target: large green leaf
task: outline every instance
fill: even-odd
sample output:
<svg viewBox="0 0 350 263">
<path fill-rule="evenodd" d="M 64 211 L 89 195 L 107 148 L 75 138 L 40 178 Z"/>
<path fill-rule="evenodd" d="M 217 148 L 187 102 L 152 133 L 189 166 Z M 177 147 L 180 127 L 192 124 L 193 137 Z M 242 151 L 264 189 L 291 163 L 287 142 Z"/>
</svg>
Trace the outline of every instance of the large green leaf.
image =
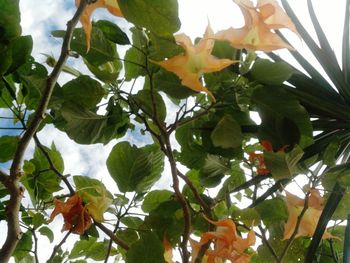
<svg viewBox="0 0 350 263">
<path fill-rule="evenodd" d="M 0 150 L 1 148 L 0 155 L 0 162 L 6 162 L 12 159 L 15 153 L 18 141 L 19 141 L 19 138 L 15 136 L 1 136 L 0 139 Z"/>
<path fill-rule="evenodd" d="M 157 208 L 159 204 L 170 199 L 170 198 L 174 193 L 170 191 L 166 190 L 155 190 L 148 193 L 145 198 L 142 205 L 142 210 L 147 213 Z"/>
<path fill-rule="evenodd" d="M 50 170 L 50 166 L 46 156 L 39 148 L 36 148 L 34 152 L 34 158 L 29 161 L 25 161 L 23 169 L 26 174 L 22 179 L 22 181 L 29 193 L 32 201 L 35 205 L 39 201 L 43 201 L 52 200 L 54 192 L 61 190 L 60 184 L 61 180 L 54 172 Z M 59 152 L 56 148 L 54 144 L 50 147 L 52 148 L 44 147 L 46 153 L 47 153 L 58 172 L 63 173 L 64 169 L 64 163 L 62 158 Z"/>
<path fill-rule="evenodd" d="M 96 261 L 100 261 L 104 259 L 106 256 L 107 250 L 107 246 L 108 245 L 103 242 L 97 242 L 96 238 L 91 237 L 87 240 L 80 240 L 75 243 L 71 252 L 69 256 L 70 259 L 78 258 L 81 257 L 90 258 Z"/>
<path fill-rule="evenodd" d="M 296 238 L 292 243 L 290 247 L 287 251 L 281 262 L 285 263 L 289 263 L 304 262 L 304 255 L 307 248 L 307 242 L 302 238 Z M 260 245 L 258 248 L 258 253 L 252 258 L 251 263 L 268 263 L 275 262 L 275 260 L 271 253 L 269 249 L 266 245 Z M 277 255 L 281 254 L 287 244 L 288 241 L 282 241 L 276 238 L 270 238 L 268 241 L 275 251 Z M 312 262 L 311 260 L 306 262 Z"/>
<path fill-rule="evenodd" d="M 150 228 L 155 230 L 159 237 L 163 239 L 165 235 L 171 243 L 174 244 L 180 241 L 181 235 L 183 231 L 184 221 L 183 215 L 183 211 L 181 206 L 178 201 L 174 200 L 168 200 L 163 202 L 159 204 L 157 208 L 149 212 L 149 216 L 145 218 L 145 224 Z"/>
<path fill-rule="evenodd" d="M 211 134 L 211 138 L 213 143 L 215 147 L 221 147 L 225 149 L 230 148 L 235 148 L 240 147 L 242 143 L 243 137 L 240 125 L 229 115 L 225 115 L 217 124 Z"/>
<path fill-rule="evenodd" d="M 156 89 L 163 92 L 171 98 L 176 99 L 184 99 L 190 96 L 197 93 L 181 84 L 181 80 L 174 74 L 168 71 L 161 69 L 154 75 L 153 82 L 153 84 L 155 88 Z"/>
<path fill-rule="evenodd" d="M 98 66 L 107 62 L 112 61 L 118 58 L 115 44 L 107 39 L 102 31 L 98 27 L 93 27 L 91 36 L 90 49 L 87 53 L 87 45 L 84 31 L 80 28 L 74 30 L 73 38 L 71 44 L 71 49 L 79 54 L 91 64 L 91 65 Z M 63 38 L 66 32 L 62 30 L 52 31 L 52 36 Z"/>
<path fill-rule="evenodd" d="M 164 163 L 164 156 L 160 150 L 155 147 L 149 146 L 138 148 L 134 145 L 132 146 L 127 142 L 121 142 L 114 146 L 107 160 L 107 167 L 111 176 L 116 182 L 120 191 L 123 192 L 128 192 L 133 191 L 142 192 L 148 189 L 160 178 Z"/>
<path fill-rule="evenodd" d="M 281 62 L 273 62 L 267 59 L 258 59 L 254 64 L 250 72 L 253 78 L 264 84 L 273 85 L 278 85 L 289 79 L 292 75 L 294 70 L 287 63 Z"/>
<path fill-rule="evenodd" d="M 292 176 L 296 174 L 297 170 L 297 165 L 298 161 L 302 158 L 304 152 L 302 150 L 297 144 L 290 152 L 286 153 L 282 151 L 274 152 L 270 152 L 264 151 L 264 158 L 267 167 L 271 172 L 274 179 L 277 180 L 288 178 L 292 178 Z"/>
<path fill-rule="evenodd" d="M 280 223 L 282 223 L 288 219 L 288 212 L 285 201 L 283 199 L 279 198 L 274 198 L 272 199 L 266 200 L 254 208 L 258 211 L 258 212 L 265 225 L 268 227 L 273 224 Z"/>
<path fill-rule="evenodd" d="M 40 234 L 46 236 L 49 240 L 51 244 L 54 240 L 54 234 L 50 228 L 46 226 L 44 226 L 39 229 L 38 230 Z"/>
<path fill-rule="evenodd" d="M 224 175 L 229 173 L 231 171 L 230 168 L 230 163 L 228 159 L 226 158 L 220 157 L 222 156 L 208 154 L 206 158 L 203 166 L 200 170 L 200 177 L 199 177 L 202 184 L 209 186 L 215 185 L 216 183 L 220 182 Z"/>
<path fill-rule="evenodd" d="M 0 42 L 8 40 L 10 40 L 21 35 L 20 17 L 19 0 L 0 0 L 0 18 L 1 16 L 0 23 Z"/>
<path fill-rule="evenodd" d="M 32 51 L 33 45 L 33 41 L 31 36 L 22 36 L 18 38 L 17 38 L 12 41 L 11 41 L 10 45 L 12 52 L 12 63 L 8 70 L 7 69 L 7 74 L 11 73 L 17 69 L 20 66 L 29 60 Z"/>
<path fill-rule="evenodd" d="M 1 56 L 0 67 L 0 76 L 4 75 L 7 71 L 11 65 L 12 61 L 12 51 L 11 47 L 7 45 L 2 45 L 0 42 L 0 51 L 2 58 Z"/>
<path fill-rule="evenodd" d="M 158 35 L 163 36 L 171 35 L 175 32 L 179 30 L 180 26 L 180 21 L 178 15 L 178 4 L 176 0 L 135 0 L 131 1 L 125 0 L 119 0 L 118 2 L 124 16 L 127 20 L 131 22 L 135 25 L 140 27 L 144 27 L 148 29 L 152 32 Z"/>
<path fill-rule="evenodd" d="M 134 47 L 129 48 L 126 53 L 124 58 L 125 78 L 128 81 L 137 77 L 146 75 L 145 66 L 146 62 L 146 58 L 144 54 L 138 49 Z"/>
<path fill-rule="evenodd" d="M 139 107 L 146 113 L 148 117 L 152 118 L 157 117 L 159 121 L 164 121 L 166 117 L 167 113 L 166 112 L 166 106 L 163 99 L 159 93 L 155 92 L 152 94 L 151 90 L 140 90 L 133 98 L 137 105 Z M 157 114 L 156 116 L 154 115 Z"/>
<path fill-rule="evenodd" d="M 63 98 L 67 101 L 69 101 L 83 108 L 91 109 L 96 107 L 96 106 L 106 94 L 106 90 L 103 89 L 99 82 L 85 75 L 83 75 L 66 83 L 62 87 Z"/>
<path fill-rule="evenodd" d="M 176 138 L 178 142 L 181 146 L 181 151 L 176 153 L 176 158 L 177 160 L 191 169 L 198 169 L 202 168 L 205 162 L 205 158 L 207 157 L 207 154 L 200 143 L 200 140 L 198 134 L 198 129 L 192 121 L 190 123 L 183 125 L 176 130 Z"/>
<path fill-rule="evenodd" d="M 94 25 L 100 29 L 103 33 L 107 39 L 117 44 L 124 45 L 130 44 L 130 41 L 127 35 L 115 24 L 107 20 L 98 20 Z"/>
<path fill-rule="evenodd" d="M 309 145 L 313 142 L 312 128 L 309 116 L 304 107 L 300 105 L 299 101 L 280 87 L 276 86 L 260 86 L 255 89 L 252 95 L 252 100 L 257 106 L 262 119 L 260 134 L 261 137 L 270 141 L 277 148 L 283 147 L 285 145 L 291 145 L 298 144 L 303 148 Z"/>
<path fill-rule="evenodd" d="M 129 125 L 129 119 L 123 112 L 119 105 L 114 105 L 105 115 L 101 115 L 75 104 L 69 103 L 64 103 L 60 111 L 60 112 L 65 122 L 62 127 L 66 132 L 68 136 L 76 142 L 81 144 L 106 143 L 115 138 L 118 138 L 124 135 Z"/>
<path fill-rule="evenodd" d="M 126 258 L 126 262 L 131 263 L 165 263 L 164 257 L 163 255 L 164 251 L 163 246 L 161 240 L 157 236 L 157 235 L 152 232 L 147 232 L 141 236 L 140 240 L 132 244 L 127 252 Z"/>
<path fill-rule="evenodd" d="M 28 229 L 28 231 L 24 233 L 19 241 L 13 254 L 14 258 L 18 261 L 24 258 L 28 255 L 29 251 L 31 251 L 33 243 L 32 238 L 32 234 Z"/>
<path fill-rule="evenodd" d="M 91 64 L 86 60 L 84 60 L 85 63 L 88 68 L 97 78 L 105 83 L 114 83 L 116 82 L 119 75 L 120 71 L 122 68 L 122 64 L 120 60 L 116 60 L 108 62 L 105 63 L 98 66 L 95 66 Z"/>
</svg>

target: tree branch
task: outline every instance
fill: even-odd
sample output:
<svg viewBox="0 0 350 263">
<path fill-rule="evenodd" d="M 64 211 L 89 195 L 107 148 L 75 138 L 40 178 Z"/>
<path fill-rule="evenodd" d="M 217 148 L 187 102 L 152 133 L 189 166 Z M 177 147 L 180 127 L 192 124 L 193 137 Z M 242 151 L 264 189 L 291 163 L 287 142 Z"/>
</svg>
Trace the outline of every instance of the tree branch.
<svg viewBox="0 0 350 263">
<path fill-rule="evenodd" d="M 129 247 L 127 243 L 117 237 L 114 233 L 114 232 L 109 229 L 101 223 L 94 221 L 95 226 L 96 226 L 101 230 L 112 240 L 118 245 L 124 249 L 127 250 L 129 249 Z"/>
<path fill-rule="evenodd" d="M 33 137 L 45 115 L 52 93 L 58 78 L 67 59 L 69 54 L 69 50 L 74 28 L 78 22 L 83 11 L 87 4 L 87 0 L 82 0 L 72 19 L 67 24 L 67 30 L 63 42 L 60 56 L 50 75 L 48 76 L 44 90 L 38 106 L 35 111 L 33 119 L 18 144 L 16 150 L 10 170 L 10 176 L 3 182 L 10 193 L 10 199 L 6 208 L 7 224 L 7 236 L 4 244 L 0 251 L 0 262 L 4 263 L 8 262 L 18 242 L 21 238 L 21 231 L 19 223 L 19 211 L 24 189 L 19 182 L 20 178 L 22 175 L 21 168 L 22 160 L 29 143 Z"/>
<path fill-rule="evenodd" d="M 47 262 L 52 262 L 52 261 L 54 258 L 56 254 L 59 249 L 66 241 L 69 236 L 72 232 L 72 230 L 71 230 L 69 231 L 68 231 L 66 235 L 63 238 L 58 245 L 55 246 L 50 257 Z"/>
<path fill-rule="evenodd" d="M 35 133 L 34 138 L 34 140 L 37 146 L 42 152 L 46 158 L 50 166 L 50 169 L 64 182 L 69 190 L 71 195 L 73 195 L 75 192 L 73 188 L 67 178 L 58 171 L 55 166 L 51 159 L 51 158 L 45 148 L 41 143 L 39 139 Z"/>
<path fill-rule="evenodd" d="M 7 181 L 9 176 L 1 169 L 0 170 L 0 182 L 4 184 L 5 181 Z"/>
</svg>

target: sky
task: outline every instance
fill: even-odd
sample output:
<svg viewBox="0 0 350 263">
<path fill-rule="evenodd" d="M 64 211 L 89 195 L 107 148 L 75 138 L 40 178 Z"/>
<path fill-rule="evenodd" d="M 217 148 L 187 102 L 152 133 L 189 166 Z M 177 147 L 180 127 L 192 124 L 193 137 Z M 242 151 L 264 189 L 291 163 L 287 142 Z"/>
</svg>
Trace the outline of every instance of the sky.
<svg viewBox="0 0 350 263">
<path fill-rule="evenodd" d="M 72 0 L 20 0 L 21 12 L 21 22 L 23 33 L 32 35 L 34 42 L 33 56 L 40 62 L 44 62 L 45 58 L 42 53 L 53 55 L 57 58 L 60 50 L 61 41 L 50 36 L 50 30 L 65 29 L 66 23 L 74 14 L 75 8 Z M 74 175 L 86 175 L 100 179 L 110 187 L 113 193 L 117 190 L 115 183 L 109 176 L 105 163 L 112 148 L 116 143 L 116 139 L 105 146 L 100 144 L 92 145 L 79 145 L 70 140 L 65 134 L 50 126 L 39 133 L 39 138 L 44 145 L 49 145 L 54 141 L 65 161 L 65 172 Z M 185 33 L 193 38 L 202 36 L 209 20 L 214 32 L 233 26 L 238 27 L 243 25 L 243 17 L 238 8 L 231 0 L 179 0 L 179 14 L 182 25 L 179 33 Z M 340 36 L 343 23 L 344 0 L 335 0 L 332 5 L 329 1 L 314 0 L 316 12 L 320 18 L 320 22 L 330 40 L 331 44 L 335 48 L 336 54 L 340 56 L 338 51 L 341 44 Z M 300 17 L 304 26 L 308 28 L 311 35 L 316 36 L 310 26 L 310 20 L 307 15 L 306 0 L 289 0 L 291 5 Z M 112 16 L 105 10 L 98 10 L 92 19 L 109 19 L 117 24 L 126 31 L 129 26 L 124 19 Z M 316 63 L 301 41 L 297 37 L 290 35 L 296 48 L 306 55 L 311 61 Z M 147 143 L 143 138 L 134 134 L 129 134 L 124 140 L 140 145 Z M 84 72 L 86 69 L 81 60 L 70 59 L 68 63 Z M 47 244 L 45 240 L 41 240 L 41 246 L 47 246 L 43 254 L 44 259 L 48 257 L 52 250 L 52 245 Z M 163 177 L 157 187 L 170 187 L 167 177 Z M 63 74 L 58 81 L 64 83 L 69 80 L 70 76 Z M 52 226 L 59 231 L 62 222 L 58 220 Z M 29 159 L 33 151 L 34 146 L 32 143 L 26 155 Z M 277 53 L 288 58 L 288 52 L 284 50 Z M 0 127 L 6 125 L 0 118 Z M 0 224 L 0 232 L 4 228 Z"/>
</svg>

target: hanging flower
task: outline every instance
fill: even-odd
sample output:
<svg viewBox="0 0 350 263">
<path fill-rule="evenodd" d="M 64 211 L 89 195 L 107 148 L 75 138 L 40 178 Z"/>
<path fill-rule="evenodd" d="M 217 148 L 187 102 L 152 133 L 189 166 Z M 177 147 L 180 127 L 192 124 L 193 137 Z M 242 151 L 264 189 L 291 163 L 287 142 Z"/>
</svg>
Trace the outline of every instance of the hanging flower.
<svg viewBox="0 0 350 263">
<path fill-rule="evenodd" d="M 308 201 L 308 207 L 302 218 L 295 238 L 302 236 L 312 237 L 314 233 L 320 217 L 322 213 L 324 206 L 324 201 L 320 194 L 318 190 L 314 189 L 310 189 L 310 195 Z M 286 202 L 289 215 L 288 220 L 284 227 L 284 234 L 283 239 L 289 239 L 292 235 L 295 229 L 299 216 L 304 208 L 305 200 L 298 197 L 286 191 Z M 322 238 L 324 239 L 333 238 L 337 238 L 329 233 L 325 232 Z"/>
<path fill-rule="evenodd" d="M 54 200 L 55 207 L 50 217 L 49 223 L 55 218 L 55 216 L 61 213 L 64 219 L 64 225 L 61 231 L 70 230 L 74 233 L 81 235 L 90 227 L 92 223 L 92 219 L 87 210 L 83 205 L 83 202 L 81 198 L 78 194 L 74 194 L 74 195 L 68 198 L 66 202 L 63 202 L 57 199 Z"/>
<path fill-rule="evenodd" d="M 249 162 L 253 163 L 257 162 L 257 173 L 258 175 L 262 175 L 270 173 L 270 171 L 271 170 L 267 169 L 264 158 L 263 153 L 259 153 L 251 152 L 253 153 L 249 153 L 249 159 L 248 157 Z M 273 150 L 272 144 L 268 141 L 266 140 L 262 140 L 260 143 L 263 147 L 265 151 L 272 152 Z"/>
<path fill-rule="evenodd" d="M 118 2 L 117 0 L 97 0 L 97 1 L 88 5 L 84 10 L 80 18 L 80 21 L 82 25 L 85 32 L 86 37 L 87 51 L 88 52 L 90 48 L 91 32 L 92 28 L 91 19 L 92 13 L 98 8 L 107 8 L 108 11 L 113 15 L 122 17 L 123 15 L 119 7 Z M 76 7 L 80 5 L 80 0 L 75 0 Z"/>
<path fill-rule="evenodd" d="M 85 190 L 83 189 L 79 192 L 83 199 L 85 204 L 85 207 L 90 215 L 92 216 L 94 220 L 98 222 L 102 222 L 104 221 L 104 217 L 103 215 L 110 205 L 111 205 L 112 201 L 112 197 L 111 195 L 103 185 L 95 185 L 94 190 L 98 193 L 96 194 L 92 194 L 87 191 L 88 189 Z"/>
<path fill-rule="evenodd" d="M 173 259 L 172 247 L 170 243 L 166 237 L 164 236 L 163 240 L 164 254 L 164 258 L 167 263 L 172 263 L 174 262 Z"/>
<path fill-rule="evenodd" d="M 199 79 L 203 73 L 209 73 L 219 71 L 237 61 L 226 59 L 219 59 L 211 55 L 215 41 L 213 38 L 214 34 L 209 24 L 202 39 L 197 44 L 193 45 L 190 38 L 184 34 L 175 35 L 175 41 L 185 49 L 185 53 L 173 57 L 166 60 L 157 62 L 151 61 L 161 66 L 167 70 L 176 74 L 182 81 L 181 84 L 197 92 L 205 91 L 215 102 L 215 99 L 211 92 L 205 87 L 203 85 Z"/>
<path fill-rule="evenodd" d="M 229 41 L 232 46 L 239 49 L 244 48 L 252 50 L 259 50 L 267 52 L 270 52 L 274 50 L 283 48 L 294 49 L 285 42 L 275 33 L 271 30 L 287 28 L 298 34 L 294 24 L 291 20 L 275 0 L 258 0 L 256 7 L 250 0 L 232 0 L 238 5 L 242 12 L 245 20 L 245 25 L 240 28 L 230 28 L 226 30 L 222 30 L 215 34 L 215 39 Z"/>
<path fill-rule="evenodd" d="M 207 232 L 202 235 L 199 242 L 192 240 L 190 240 L 192 248 L 192 263 L 195 259 L 201 246 L 209 241 L 214 241 L 214 249 L 210 249 L 206 251 L 207 261 L 205 262 L 212 263 L 217 262 L 217 260 L 229 260 L 233 263 L 248 263 L 250 260 L 250 255 L 246 254 L 245 251 L 246 249 L 255 244 L 256 238 L 254 230 L 249 230 L 247 238 L 243 238 L 238 235 L 235 224 L 232 220 L 228 219 L 220 220 L 216 222 L 211 220 L 207 219 L 210 223 L 217 226 L 216 231 L 214 232 Z"/>
</svg>

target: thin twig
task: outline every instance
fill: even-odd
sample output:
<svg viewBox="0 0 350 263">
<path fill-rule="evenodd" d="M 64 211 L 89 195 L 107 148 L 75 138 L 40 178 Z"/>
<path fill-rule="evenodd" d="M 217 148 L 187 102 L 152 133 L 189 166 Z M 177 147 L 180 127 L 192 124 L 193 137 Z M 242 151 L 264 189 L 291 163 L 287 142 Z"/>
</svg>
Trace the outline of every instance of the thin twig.
<svg viewBox="0 0 350 263">
<path fill-rule="evenodd" d="M 101 230 L 110 238 L 118 245 L 124 249 L 127 250 L 129 249 L 129 247 L 127 243 L 117 237 L 114 233 L 101 223 L 94 221 L 95 226 L 96 226 Z"/>
<path fill-rule="evenodd" d="M 41 143 L 38 137 L 37 138 L 37 134 L 34 135 L 34 140 L 38 148 L 39 148 L 46 158 L 49 164 L 51 170 L 64 182 L 69 190 L 69 191 L 72 196 L 75 192 L 73 188 L 68 180 L 66 176 L 62 175 L 56 168 L 50 156 L 43 145 Z"/>
<path fill-rule="evenodd" d="M 47 262 L 52 262 L 52 261 L 54 258 L 56 254 L 60 248 L 66 241 L 69 236 L 72 232 L 72 229 L 67 232 L 67 233 L 59 243 L 59 244 L 55 246 L 51 255 Z"/>
<path fill-rule="evenodd" d="M 178 174 L 180 178 L 184 180 L 186 184 L 187 184 L 194 195 L 194 196 L 202 207 L 205 214 L 209 219 L 212 219 L 211 210 L 210 206 L 203 200 L 195 187 L 188 177 L 182 173 L 177 169 Z"/>
<path fill-rule="evenodd" d="M 35 262 L 38 263 L 39 263 L 38 252 L 38 239 L 36 235 L 35 230 L 33 227 L 32 229 L 30 229 L 32 233 L 34 241 L 34 249 L 33 254 L 34 252 Z"/>
<path fill-rule="evenodd" d="M 30 142 L 38 128 L 42 120 L 44 119 L 46 110 L 54 88 L 57 80 L 68 57 L 70 44 L 72 37 L 74 28 L 78 22 L 83 11 L 87 4 L 87 0 L 82 0 L 72 19 L 67 24 L 67 30 L 63 42 L 60 56 L 58 61 L 50 75 L 48 76 L 44 90 L 38 106 L 35 111 L 34 117 L 19 142 L 17 146 L 10 170 L 10 176 L 3 183 L 10 193 L 10 197 L 9 202 L 6 208 L 7 224 L 7 236 L 5 242 L 0 251 L 0 262 L 4 263 L 8 262 L 16 246 L 22 235 L 19 223 L 19 214 L 20 206 L 24 189 L 19 183 L 20 177 L 22 176 L 21 167 L 23 157 Z"/>
<path fill-rule="evenodd" d="M 268 240 L 266 236 L 266 232 L 260 224 L 258 227 L 261 233 L 261 237 L 263 244 L 267 247 L 274 258 L 276 262 L 279 262 L 279 259 L 276 253 L 276 252 Z"/>
</svg>

